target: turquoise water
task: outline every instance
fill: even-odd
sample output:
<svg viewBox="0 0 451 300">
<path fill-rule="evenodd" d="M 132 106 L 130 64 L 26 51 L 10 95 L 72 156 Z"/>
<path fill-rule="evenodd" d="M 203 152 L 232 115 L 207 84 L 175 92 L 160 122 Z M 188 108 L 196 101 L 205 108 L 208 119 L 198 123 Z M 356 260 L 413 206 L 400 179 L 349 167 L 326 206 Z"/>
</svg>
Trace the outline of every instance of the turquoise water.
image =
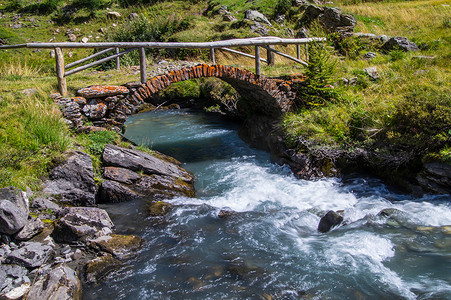
<svg viewBox="0 0 451 300">
<path fill-rule="evenodd" d="M 147 217 L 144 200 L 105 206 L 120 232 L 141 235 L 146 241 L 146 245 L 136 258 L 102 284 L 86 288 L 85 299 L 451 299 L 451 226 L 451 196 L 427 196 L 420 198 L 397 194 L 375 179 L 354 176 L 341 179 L 332 178 L 313 181 L 297 180 L 286 167 L 272 164 L 268 153 L 249 148 L 237 135 L 238 126 L 218 116 L 181 110 L 143 113 L 128 118 L 125 135 L 132 140 L 179 159 L 187 169 L 195 174 L 197 198 L 178 198 L 167 201 L 176 205 L 163 222 Z M 320 218 L 329 210 L 342 210 L 345 224 L 324 235 L 316 231 Z M 391 217 L 377 216 L 380 211 L 389 208 L 397 209 Z M 226 218 L 218 217 L 222 209 L 232 211 Z"/>
</svg>

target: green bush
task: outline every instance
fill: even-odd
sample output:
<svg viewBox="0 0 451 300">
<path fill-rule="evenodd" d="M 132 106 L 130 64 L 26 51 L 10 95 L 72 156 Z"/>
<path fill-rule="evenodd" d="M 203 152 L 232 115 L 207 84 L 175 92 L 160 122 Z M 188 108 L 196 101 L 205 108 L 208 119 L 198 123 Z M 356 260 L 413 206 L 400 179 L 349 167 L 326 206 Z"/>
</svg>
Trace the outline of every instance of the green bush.
<svg viewBox="0 0 451 300">
<path fill-rule="evenodd" d="M 312 106 L 323 105 L 336 99 L 338 95 L 331 84 L 335 81 L 337 66 L 337 61 L 332 57 L 330 53 L 325 47 L 325 46 L 319 43 L 311 43 L 308 48 L 309 58 L 309 63 L 306 69 L 305 74 L 307 77 L 306 83 L 302 83 L 297 86 L 298 91 L 297 96 L 298 100 L 296 104 L 299 106 Z"/>
<path fill-rule="evenodd" d="M 451 89 L 438 91 L 429 87 L 421 86 L 413 88 L 397 105 L 395 114 L 391 118 L 388 123 L 387 137 L 397 144 L 397 146 L 409 151 L 413 151 L 418 154 L 424 154 L 429 151 L 434 151 L 451 145 Z"/>
<path fill-rule="evenodd" d="M 94 12 L 108 5 L 112 1 L 108 0 L 74 0 L 73 3 L 73 5 L 79 8 L 83 8 L 86 9 L 92 13 L 90 14 L 92 14 L 96 13 Z"/>
</svg>

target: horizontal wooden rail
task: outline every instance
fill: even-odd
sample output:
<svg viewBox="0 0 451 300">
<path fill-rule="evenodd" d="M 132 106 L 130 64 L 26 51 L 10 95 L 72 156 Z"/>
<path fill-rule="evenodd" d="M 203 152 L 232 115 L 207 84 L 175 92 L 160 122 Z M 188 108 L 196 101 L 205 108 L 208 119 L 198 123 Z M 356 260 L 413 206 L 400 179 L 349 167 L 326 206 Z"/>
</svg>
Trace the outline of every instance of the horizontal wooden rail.
<svg viewBox="0 0 451 300">
<path fill-rule="evenodd" d="M 206 48 L 219 48 L 228 47 L 251 46 L 264 46 L 271 45 L 294 44 L 304 44 L 314 42 L 323 42 L 327 39 L 315 37 L 311 38 L 290 39 L 270 37 L 268 38 L 233 39 L 228 40 L 209 42 L 128 42 L 110 42 L 88 43 L 69 42 L 59 43 L 30 43 L 18 45 L 6 46 L 0 46 L 0 49 L 13 48 L 81 48 L 142 48 L 199 48 L 197 49 Z"/>
<path fill-rule="evenodd" d="M 250 54 L 249 54 L 239 51 L 224 47 L 220 48 L 218 48 L 218 50 L 222 50 L 236 54 L 237 54 L 247 57 L 255 59 L 255 56 Z M 267 60 L 262 58 L 260 58 L 261 61 L 266 62 L 267 62 Z"/>
<path fill-rule="evenodd" d="M 90 60 L 103 54 L 115 49 L 116 48 L 110 48 L 103 50 L 91 55 L 87 57 L 74 62 L 70 63 L 65 66 L 66 69 L 73 67 L 82 63 Z"/>
<path fill-rule="evenodd" d="M 66 72 L 65 73 L 66 78 L 68 76 L 86 69 L 92 67 L 99 65 L 103 63 L 111 60 L 137 49 L 128 49 L 124 51 L 117 54 L 115 54 L 105 58 L 89 64 L 73 69 Z"/>
<path fill-rule="evenodd" d="M 294 61 L 298 63 L 302 64 L 306 66 L 308 66 L 308 63 L 299 59 L 293 57 L 287 54 L 281 52 L 272 48 L 265 46 L 261 46 L 264 48 L 268 50 L 269 51 L 274 52 L 274 53 L 286 58 Z"/>
</svg>

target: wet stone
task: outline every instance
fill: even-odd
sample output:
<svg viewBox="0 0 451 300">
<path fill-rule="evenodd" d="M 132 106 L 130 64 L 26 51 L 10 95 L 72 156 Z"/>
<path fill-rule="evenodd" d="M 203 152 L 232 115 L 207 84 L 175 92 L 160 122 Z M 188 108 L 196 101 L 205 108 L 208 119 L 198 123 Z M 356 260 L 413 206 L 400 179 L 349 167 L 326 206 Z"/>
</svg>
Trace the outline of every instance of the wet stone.
<svg viewBox="0 0 451 300">
<path fill-rule="evenodd" d="M 333 211 L 329 211 L 326 215 L 322 217 L 320 221 L 318 226 L 318 230 L 319 232 L 324 233 L 328 232 L 331 228 L 336 226 L 342 223 L 343 219 L 343 217 Z"/>
<path fill-rule="evenodd" d="M 91 241 L 91 245 L 94 247 L 111 254 L 116 258 L 121 259 L 127 259 L 135 255 L 138 250 L 142 247 L 143 243 L 143 239 L 137 236 L 133 235 L 126 235 L 110 234 L 112 235 L 101 236 L 96 239 Z"/>
<path fill-rule="evenodd" d="M 104 255 L 88 261 L 85 267 L 85 275 L 87 283 L 98 283 L 104 281 L 111 272 L 117 269 L 123 265 L 119 260 L 115 258 L 109 253 L 105 253 Z"/>
</svg>

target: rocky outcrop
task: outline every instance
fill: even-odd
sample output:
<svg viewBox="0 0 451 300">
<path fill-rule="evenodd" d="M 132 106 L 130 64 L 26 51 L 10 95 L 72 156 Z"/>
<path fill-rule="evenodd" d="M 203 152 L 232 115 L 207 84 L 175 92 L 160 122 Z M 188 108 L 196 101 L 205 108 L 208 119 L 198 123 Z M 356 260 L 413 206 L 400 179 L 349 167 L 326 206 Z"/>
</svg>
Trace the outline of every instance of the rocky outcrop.
<svg viewBox="0 0 451 300">
<path fill-rule="evenodd" d="M 62 264 L 57 266 L 49 271 L 49 273 L 39 278 L 32 286 L 28 295 L 28 299 L 47 299 L 70 300 L 78 300 L 82 298 L 82 290 L 81 283 L 75 271 L 70 268 L 66 265 Z"/>
<path fill-rule="evenodd" d="M 418 46 L 414 43 L 409 41 L 406 37 L 392 37 L 386 42 L 382 45 L 382 50 L 387 52 L 395 50 L 401 50 L 406 52 L 411 51 L 417 51 L 419 50 Z"/>
<path fill-rule="evenodd" d="M 15 237 L 15 239 L 21 241 L 25 241 L 30 239 L 36 235 L 43 231 L 44 227 L 45 227 L 43 222 L 38 218 L 34 218 L 32 217 L 22 229 Z"/>
<path fill-rule="evenodd" d="M 60 202 L 67 203 L 74 205 L 91 206 L 95 204 L 96 187 L 95 183 L 92 163 L 91 158 L 88 154 L 78 151 L 73 153 L 69 154 L 68 158 L 60 165 L 53 169 L 50 174 L 49 179 L 44 185 L 43 192 L 50 195 L 54 195 Z"/>
<path fill-rule="evenodd" d="M 89 261 L 88 262 L 85 267 L 85 277 L 87 283 L 97 283 L 102 281 L 113 271 L 121 267 L 122 266 L 122 262 L 115 258 L 109 253 L 105 253 L 105 254 Z"/>
<path fill-rule="evenodd" d="M 322 233 L 325 233 L 329 231 L 334 227 L 337 226 L 343 222 L 343 217 L 333 211 L 328 211 L 321 219 L 318 226 L 318 231 Z"/>
<path fill-rule="evenodd" d="M 55 223 L 55 227 L 52 235 L 56 242 L 70 243 L 77 241 L 85 241 L 100 236 L 110 234 L 114 226 L 106 211 L 98 208 L 90 207 L 69 207 L 71 208 L 66 208 L 59 213 L 60 219 Z"/>
<path fill-rule="evenodd" d="M 127 201 L 142 197 L 150 197 L 153 199 L 162 199 L 171 198 L 175 196 L 194 196 L 193 179 L 193 175 L 181 167 L 179 162 L 169 159 L 157 152 L 147 153 L 133 149 L 124 148 L 113 145 L 107 145 L 104 150 L 102 157 L 105 166 L 104 177 L 108 179 L 102 183 L 99 193 L 98 201 L 106 203 Z"/>
<path fill-rule="evenodd" d="M 425 190 L 440 194 L 451 194 L 451 165 L 443 163 L 436 162 L 434 163 L 428 163 L 424 164 L 424 169 L 417 175 L 416 180 Z"/>
<path fill-rule="evenodd" d="M 323 6 L 325 7 L 321 7 L 316 5 L 312 4 L 305 6 L 304 14 L 301 20 L 301 24 L 306 24 L 311 22 L 317 19 L 323 27 L 330 32 L 349 32 L 353 31 L 356 24 L 356 19 L 351 15 L 347 14 L 343 14 L 339 8 L 333 7 L 334 8 Z"/>
</svg>

